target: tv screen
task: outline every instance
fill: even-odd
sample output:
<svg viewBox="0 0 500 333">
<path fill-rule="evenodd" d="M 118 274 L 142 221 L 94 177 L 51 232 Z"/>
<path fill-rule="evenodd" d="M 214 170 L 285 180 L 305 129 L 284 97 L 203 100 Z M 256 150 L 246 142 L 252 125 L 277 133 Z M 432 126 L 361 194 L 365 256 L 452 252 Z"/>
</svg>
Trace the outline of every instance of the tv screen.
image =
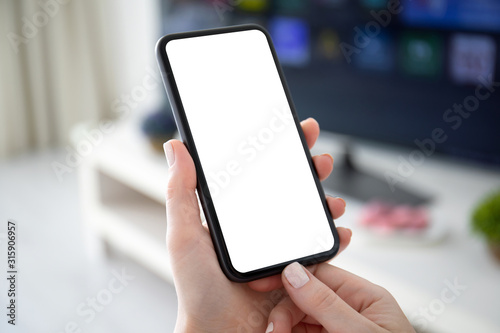
<svg viewBox="0 0 500 333">
<path fill-rule="evenodd" d="M 247 23 L 261 24 L 270 31 L 300 118 L 313 117 L 319 121 L 322 129 L 364 139 L 401 145 L 428 152 L 432 145 L 434 151 L 473 161 L 500 166 L 500 51 L 500 0 L 402 0 L 398 1 L 376 0 L 280 0 L 268 1 L 260 0 L 222 1 L 197 1 L 199 15 L 193 15 L 188 19 L 202 21 L 200 28 Z M 173 1 L 166 13 L 172 18 L 186 2 Z M 176 20 L 185 23 L 187 18 L 181 19 L 177 16 Z"/>
</svg>

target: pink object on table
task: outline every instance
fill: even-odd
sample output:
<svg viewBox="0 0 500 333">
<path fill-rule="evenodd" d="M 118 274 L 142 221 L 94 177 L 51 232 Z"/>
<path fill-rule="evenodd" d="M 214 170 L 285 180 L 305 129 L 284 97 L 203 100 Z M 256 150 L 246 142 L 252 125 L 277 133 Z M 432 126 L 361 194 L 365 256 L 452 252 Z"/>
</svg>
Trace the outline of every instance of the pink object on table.
<svg viewBox="0 0 500 333">
<path fill-rule="evenodd" d="M 374 201 L 366 205 L 362 211 L 359 220 L 360 224 L 383 233 L 388 233 L 405 230 L 406 231 L 420 231 L 428 227 L 429 223 L 428 211 L 422 207 L 414 207 L 406 205 L 396 205 L 378 201 Z"/>
</svg>

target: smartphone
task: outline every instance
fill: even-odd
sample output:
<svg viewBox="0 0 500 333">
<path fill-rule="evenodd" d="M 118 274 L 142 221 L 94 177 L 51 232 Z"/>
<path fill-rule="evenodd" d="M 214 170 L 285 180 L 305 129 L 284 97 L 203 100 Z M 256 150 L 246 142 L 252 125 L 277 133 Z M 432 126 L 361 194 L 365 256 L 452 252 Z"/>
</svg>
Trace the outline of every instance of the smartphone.
<svg viewBox="0 0 500 333">
<path fill-rule="evenodd" d="M 269 34 L 262 27 L 255 25 L 242 25 L 208 30 L 166 35 L 157 42 L 157 58 L 180 135 L 195 163 L 197 175 L 197 192 L 204 212 L 221 269 L 231 281 L 245 282 L 280 273 L 288 263 L 297 261 L 306 266 L 332 258 L 338 250 L 339 238 L 318 177 Z"/>
</svg>

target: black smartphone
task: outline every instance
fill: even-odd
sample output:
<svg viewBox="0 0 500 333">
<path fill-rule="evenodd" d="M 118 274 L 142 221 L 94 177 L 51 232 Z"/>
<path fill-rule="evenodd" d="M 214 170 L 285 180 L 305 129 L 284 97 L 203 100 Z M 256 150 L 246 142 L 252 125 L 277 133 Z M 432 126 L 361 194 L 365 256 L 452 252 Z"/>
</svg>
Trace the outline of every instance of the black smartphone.
<svg viewBox="0 0 500 333">
<path fill-rule="evenodd" d="M 269 34 L 262 27 L 255 25 L 244 25 L 167 35 L 157 42 L 157 58 L 179 132 L 195 163 L 197 175 L 197 190 L 221 268 L 231 281 L 244 282 L 280 273 L 287 264 L 297 261 L 305 265 L 321 262 L 333 257 L 339 249 L 339 238 L 318 177 Z"/>
</svg>

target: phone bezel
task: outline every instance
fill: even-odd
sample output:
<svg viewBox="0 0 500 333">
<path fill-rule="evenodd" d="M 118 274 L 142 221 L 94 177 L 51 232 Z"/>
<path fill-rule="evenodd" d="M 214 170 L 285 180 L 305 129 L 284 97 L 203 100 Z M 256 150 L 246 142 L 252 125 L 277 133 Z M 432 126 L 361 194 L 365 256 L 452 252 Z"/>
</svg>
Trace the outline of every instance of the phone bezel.
<svg viewBox="0 0 500 333">
<path fill-rule="evenodd" d="M 197 176 L 197 191 L 205 215 L 216 254 L 222 270 L 229 279 L 236 282 L 246 282 L 273 275 L 278 274 L 289 264 L 296 261 L 304 265 L 310 265 L 325 261 L 335 256 L 339 248 L 339 237 L 327 204 L 325 194 L 313 163 L 311 155 L 304 135 L 281 67 L 269 33 L 261 26 L 254 24 L 247 24 L 211 29 L 171 34 L 164 36 L 156 43 L 156 54 L 162 77 L 173 112 L 175 121 L 181 137 L 192 157 L 195 165 Z M 244 31 L 249 30 L 259 30 L 265 35 L 273 57 L 294 121 L 297 130 L 314 179 L 334 238 L 334 245 L 330 250 L 251 271 L 243 273 L 235 269 L 232 265 L 208 187 L 207 183 L 183 106 L 166 51 L 166 45 L 172 40 Z"/>
</svg>

